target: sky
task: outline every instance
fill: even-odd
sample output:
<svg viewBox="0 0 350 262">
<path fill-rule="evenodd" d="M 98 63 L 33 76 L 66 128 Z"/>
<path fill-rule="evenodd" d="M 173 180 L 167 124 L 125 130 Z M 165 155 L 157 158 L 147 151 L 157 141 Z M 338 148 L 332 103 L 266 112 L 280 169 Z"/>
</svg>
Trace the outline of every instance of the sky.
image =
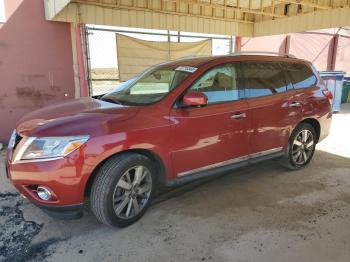
<svg viewBox="0 0 350 262">
<path fill-rule="evenodd" d="M 115 32 L 101 31 L 91 30 L 89 36 L 89 40 L 90 58 L 91 68 L 117 68 L 117 52 L 116 43 Z M 213 39 L 212 44 L 212 51 L 213 55 L 229 54 L 229 40 L 223 39 Z M 124 35 L 126 35 L 140 39 L 144 40 L 155 41 L 167 41 L 167 36 L 150 35 L 129 33 Z M 122 30 L 126 30 L 139 32 L 162 33 L 167 33 L 167 30 L 160 30 L 144 29 L 134 28 L 118 27 L 104 26 L 99 28 L 107 29 Z M 213 35 L 193 33 L 180 32 L 184 35 L 211 37 L 209 36 L 228 37 L 221 35 Z M 199 38 L 181 37 L 181 42 L 192 42 L 204 40 L 207 38 Z M 171 41 L 177 42 L 177 36 L 171 37 Z M 171 34 L 177 34 L 177 31 L 170 31 Z M 92 25 L 88 25 L 88 27 L 95 27 Z"/>
</svg>

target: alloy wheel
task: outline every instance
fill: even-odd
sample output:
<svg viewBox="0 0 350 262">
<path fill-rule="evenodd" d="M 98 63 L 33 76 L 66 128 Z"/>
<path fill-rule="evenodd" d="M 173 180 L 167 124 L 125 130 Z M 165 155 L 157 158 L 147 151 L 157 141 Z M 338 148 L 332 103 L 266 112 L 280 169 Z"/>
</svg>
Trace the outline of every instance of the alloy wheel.
<svg viewBox="0 0 350 262">
<path fill-rule="evenodd" d="M 292 150 L 292 157 L 294 162 L 298 165 L 303 165 L 308 162 L 308 161 L 312 155 L 314 148 L 314 140 L 312 132 L 306 129 L 305 129 L 301 131 L 300 131 L 293 141 Z"/>
<path fill-rule="evenodd" d="M 116 214 L 120 218 L 125 219 L 129 219 L 134 217 L 141 213 L 144 208 L 149 200 L 151 194 L 152 188 L 152 177 L 150 171 L 144 166 L 136 166 L 126 171 L 120 178 L 115 188 L 113 195 L 113 207 Z"/>
</svg>

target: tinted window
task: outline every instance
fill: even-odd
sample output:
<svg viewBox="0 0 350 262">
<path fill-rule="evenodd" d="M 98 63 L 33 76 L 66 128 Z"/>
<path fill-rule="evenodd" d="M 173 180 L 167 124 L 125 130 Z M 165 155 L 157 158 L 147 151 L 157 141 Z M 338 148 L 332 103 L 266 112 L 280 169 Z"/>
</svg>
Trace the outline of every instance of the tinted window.
<svg viewBox="0 0 350 262">
<path fill-rule="evenodd" d="M 310 68 L 303 64 L 299 64 L 286 63 L 282 64 L 286 71 L 295 89 L 299 89 L 311 87 L 312 86 L 316 83 L 317 79 Z"/>
<path fill-rule="evenodd" d="M 238 80 L 238 73 L 235 66 L 230 64 L 227 64 L 223 66 L 218 66 L 208 71 L 202 76 L 196 82 L 188 91 L 198 91 L 202 92 L 206 94 L 208 98 L 208 103 L 214 103 L 232 101 L 239 100 L 239 95 Z"/>
<path fill-rule="evenodd" d="M 271 95 L 279 93 L 285 92 L 287 88 L 285 76 L 281 67 L 278 63 L 252 62 L 246 62 L 242 64 L 243 66 L 243 73 L 246 80 L 246 90 L 245 95 L 249 98 Z"/>
</svg>

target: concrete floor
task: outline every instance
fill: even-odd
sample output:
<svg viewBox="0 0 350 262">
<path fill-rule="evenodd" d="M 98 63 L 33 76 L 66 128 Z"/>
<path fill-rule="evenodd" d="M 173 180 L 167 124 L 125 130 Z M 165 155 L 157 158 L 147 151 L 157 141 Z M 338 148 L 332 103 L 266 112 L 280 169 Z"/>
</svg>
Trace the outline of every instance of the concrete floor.
<svg viewBox="0 0 350 262">
<path fill-rule="evenodd" d="M 204 182 L 192 184 L 167 193 L 158 198 L 143 218 L 137 223 L 125 229 L 112 229 L 98 223 L 88 209 L 83 219 L 72 221 L 61 221 L 50 218 L 26 200 L 21 198 L 5 178 L 3 165 L 1 162 L 0 199 L 0 260 L 16 261 L 33 260 L 60 261 L 262 261 L 350 261 L 350 105 L 342 107 L 342 113 L 335 115 L 330 136 L 318 146 L 314 159 L 308 167 L 300 171 L 290 172 L 281 167 L 273 160 Z"/>
</svg>

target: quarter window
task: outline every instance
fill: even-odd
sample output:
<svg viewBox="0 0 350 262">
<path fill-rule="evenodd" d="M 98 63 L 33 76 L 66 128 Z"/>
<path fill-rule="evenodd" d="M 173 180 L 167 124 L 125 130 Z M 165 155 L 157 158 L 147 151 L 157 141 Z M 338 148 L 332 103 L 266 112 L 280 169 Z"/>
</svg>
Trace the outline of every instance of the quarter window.
<svg viewBox="0 0 350 262">
<path fill-rule="evenodd" d="M 218 66 L 206 72 L 188 91 L 197 91 L 205 93 L 207 95 L 209 104 L 223 102 L 234 101 L 239 100 L 238 76 L 238 72 L 233 64 L 228 64 L 223 66 Z"/>
<path fill-rule="evenodd" d="M 280 65 L 277 63 L 250 62 L 245 62 L 243 65 L 243 73 L 246 80 L 246 86 L 245 93 L 246 97 L 251 98 L 272 95 L 285 92 L 287 90 L 287 86 L 285 76 Z"/>
<path fill-rule="evenodd" d="M 317 79 L 310 68 L 304 64 L 300 64 L 284 63 L 283 66 L 288 75 L 289 76 L 294 88 L 297 89 L 301 89 L 308 88 L 316 84 Z"/>
</svg>

